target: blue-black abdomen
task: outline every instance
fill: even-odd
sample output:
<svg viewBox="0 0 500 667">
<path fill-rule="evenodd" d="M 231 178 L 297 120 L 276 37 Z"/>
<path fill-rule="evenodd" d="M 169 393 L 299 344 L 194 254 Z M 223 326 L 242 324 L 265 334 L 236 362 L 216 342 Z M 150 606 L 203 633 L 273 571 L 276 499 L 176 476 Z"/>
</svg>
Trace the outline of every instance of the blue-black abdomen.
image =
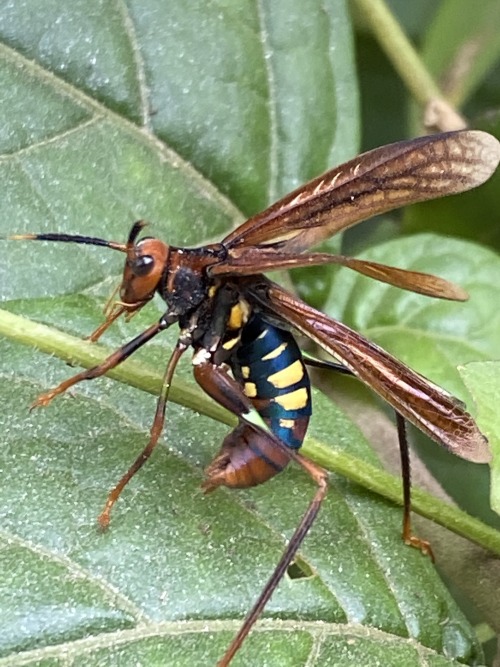
<svg viewBox="0 0 500 667">
<path fill-rule="evenodd" d="M 268 323 L 260 315 L 254 314 L 242 330 L 240 346 L 231 360 L 231 364 L 234 376 L 243 385 L 245 393 L 276 436 L 288 446 L 297 449 L 302 445 L 311 412 L 311 398 L 310 383 L 300 350 L 291 333 Z"/>
</svg>

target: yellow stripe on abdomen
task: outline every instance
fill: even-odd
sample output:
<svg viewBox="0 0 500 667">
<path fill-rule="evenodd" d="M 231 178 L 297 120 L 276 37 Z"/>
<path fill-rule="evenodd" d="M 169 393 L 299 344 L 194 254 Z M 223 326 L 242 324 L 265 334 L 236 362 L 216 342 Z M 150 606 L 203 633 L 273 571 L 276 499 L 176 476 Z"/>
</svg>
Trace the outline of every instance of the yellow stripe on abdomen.
<svg viewBox="0 0 500 667">
<path fill-rule="evenodd" d="M 277 347 L 273 350 L 262 357 L 262 361 L 266 361 L 271 360 L 278 357 L 279 356 L 285 351 L 289 343 L 285 342 L 284 342 Z"/>
<path fill-rule="evenodd" d="M 304 386 L 287 394 L 277 396 L 272 400 L 287 410 L 296 410 L 304 408 L 308 405 L 309 399 L 308 391 Z"/>
<path fill-rule="evenodd" d="M 282 389 L 293 385 L 299 382 L 304 377 L 304 369 L 302 360 L 298 359 L 297 360 L 284 369 L 282 369 L 271 375 L 267 379 L 275 388 Z"/>
<path fill-rule="evenodd" d="M 255 383 L 251 382 L 245 382 L 244 385 L 244 391 L 245 395 L 249 398 L 253 398 L 257 397 L 257 387 Z"/>
</svg>

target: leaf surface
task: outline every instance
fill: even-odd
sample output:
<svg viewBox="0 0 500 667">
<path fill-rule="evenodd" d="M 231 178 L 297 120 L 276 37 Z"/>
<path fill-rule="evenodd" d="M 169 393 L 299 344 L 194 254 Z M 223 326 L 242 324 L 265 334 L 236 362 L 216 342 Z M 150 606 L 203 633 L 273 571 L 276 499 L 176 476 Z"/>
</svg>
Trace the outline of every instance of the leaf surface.
<svg viewBox="0 0 500 667">
<path fill-rule="evenodd" d="M 0 149 L 1 234 L 50 231 L 88 234 L 123 241 L 133 220 L 144 217 L 154 223 L 152 232 L 174 244 L 198 244 L 221 237 L 231 226 L 305 180 L 353 153 L 357 140 L 357 111 L 350 29 L 343 1 L 311 2 L 305 15 L 294 2 L 166 4 L 157 0 L 114 3 L 51 0 L 42 4 L 0 2 L 0 79 L 2 83 Z M 314 491 L 310 480 L 293 468 L 262 488 L 236 493 L 221 491 L 205 498 L 199 491 L 203 469 L 214 455 L 228 428 L 181 406 L 169 405 L 166 434 L 153 459 L 126 489 L 107 533 L 99 533 L 94 522 L 109 490 L 146 443 L 155 403 L 150 395 L 106 379 L 80 386 L 45 410 L 26 412 L 35 396 L 73 372 L 60 361 L 5 338 L 0 341 L 1 414 L 0 561 L 0 665 L 30 664 L 57 665 L 71 658 L 74 664 L 215 664 L 267 579 Z M 453 657 L 472 662 L 482 659 L 477 640 L 428 561 L 400 543 L 400 510 L 341 478 L 335 478 L 319 519 L 301 550 L 300 578 L 286 577 L 267 608 L 262 629 L 252 635 L 234 665 L 368 664 L 377 658 L 394 665 L 453 664 Z M 102 302 L 121 272 L 121 256 L 101 249 L 1 241 L 0 297 L 8 310 L 78 336 L 86 336 L 100 322 Z M 378 464 L 358 430 L 337 408 L 318 396 L 312 436 Z M 151 323 L 162 310 L 156 302 L 127 325 L 118 323 L 106 336 L 105 345 L 114 348 Z M 160 376 L 175 337 L 174 332 L 149 345 L 135 358 Z M 187 359 L 179 378 L 191 377 Z"/>
</svg>

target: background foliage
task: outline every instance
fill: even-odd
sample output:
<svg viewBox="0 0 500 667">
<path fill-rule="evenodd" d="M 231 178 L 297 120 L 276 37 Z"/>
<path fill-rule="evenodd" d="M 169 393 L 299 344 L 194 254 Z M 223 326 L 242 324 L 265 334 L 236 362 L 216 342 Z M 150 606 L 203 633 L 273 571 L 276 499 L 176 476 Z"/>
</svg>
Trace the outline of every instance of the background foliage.
<svg viewBox="0 0 500 667">
<path fill-rule="evenodd" d="M 343 0 L 301 3 L 291 0 L 254 3 L 201 2 L 20 0 L 0 3 L 0 232 L 65 231 L 122 240 L 134 219 L 150 219 L 153 233 L 173 244 L 198 244 L 221 237 L 231 227 L 312 176 L 362 150 L 422 132 L 423 103 L 435 89 L 425 77 L 431 74 L 472 125 L 500 134 L 499 0 L 485 0 L 471 11 L 468 0 L 389 3 L 398 20 L 418 47 L 420 56 L 397 72 L 384 53 L 404 59 L 410 52 L 388 22 L 378 27 L 363 1 L 347 6 Z M 36 395 L 72 373 L 55 355 L 76 363 L 92 363 L 105 352 L 78 340 L 100 323 L 102 304 L 121 273 L 121 257 L 101 249 L 1 241 L 0 314 L 1 445 L 0 454 L 0 665 L 33 664 L 215 664 L 273 568 L 314 489 L 301 472 L 291 468 L 261 489 L 200 495 L 201 476 L 227 431 L 226 417 L 191 387 L 189 362 L 182 367 L 162 446 L 124 493 L 107 534 L 98 533 L 94 522 L 108 492 L 145 443 L 154 408 L 154 396 L 175 332 L 147 346 L 118 376 L 125 384 L 106 379 L 80 387 L 45 410 L 26 412 Z M 307 452 L 359 483 L 334 473 L 326 505 L 303 547 L 295 576 L 286 577 L 266 610 L 265 621 L 246 643 L 234 665 L 406 665 L 492 662 L 500 613 L 498 560 L 446 531 L 431 536 L 439 565 L 446 573 L 446 587 L 428 559 L 400 544 L 400 508 L 369 490 L 376 487 L 392 498 L 400 482 L 386 478 L 371 444 L 395 448 L 395 433 L 380 405 L 359 384 L 334 378 L 336 403 L 318 394 Z M 299 292 L 478 408 L 479 422 L 496 447 L 500 326 L 498 309 L 500 193 L 499 174 L 479 191 L 430 204 L 359 226 L 341 240 L 346 251 L 400 266 L 438 273 L 459 283 L 472 294 L 468 304 L 441 304 L 339 271 L 303 272 L 292 277 Z M 495 549 L 500 523 L 488 506 L 488 471 L 447 457 L 433 444 L 418 442 L 435 474 L 461 505 L 493 526 L 490 532 L 452 511 L 455 530 Z M 127 325 L 118 323 L 102 341 L 108 350 L 118 346 L 157 318 L 163 305 L 156 302 Z M 422 500 L 422 511 L 442 521 L 447 514 L 440 503 Z M 331 377 L 321 383 L 331 393 Z M 416 464 L 414 477 L 426 479 Z"/>
</svg>

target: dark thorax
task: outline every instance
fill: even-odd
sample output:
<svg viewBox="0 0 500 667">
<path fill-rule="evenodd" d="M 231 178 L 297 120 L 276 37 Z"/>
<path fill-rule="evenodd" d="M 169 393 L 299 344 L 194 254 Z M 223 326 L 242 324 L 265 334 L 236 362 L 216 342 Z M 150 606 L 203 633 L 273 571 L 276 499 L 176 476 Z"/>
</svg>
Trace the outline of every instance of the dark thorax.
<svg viewBox="0 0 500 667">
<path fill-rule="evenodd" d="M 209 296 L 210 288 L 213 281 L 208 276 L 207 269 L 223 260 L 226 252 L 224 247 L 220 244 L 191 249 L 170 247 L 168 257 L 161 280 L 156 289 L 168 306 L 168 314 L 171 319 L 177 319 L 182 329 L 186 327 L 193 314 L 204 302 Z"/>
<path fill-rule="evenodd" d="M 250 315 L 250 309 L 238 281 L 210 277 L 209 268 L 224 260 L 226 250 L 220 243 L 215 245 L 191 249 L 170 247 L 162 278 L 156 289 L 168 307 L 166 318 L 171 322 L 177 320 L 182 331 L 189 334 L 190 343 L 196 351 L 203 350 L 209 352 L 213 363 L 218 364 L 226 362 L 236 350 L 240 340 L 241 332 Z"/>
</svg>

